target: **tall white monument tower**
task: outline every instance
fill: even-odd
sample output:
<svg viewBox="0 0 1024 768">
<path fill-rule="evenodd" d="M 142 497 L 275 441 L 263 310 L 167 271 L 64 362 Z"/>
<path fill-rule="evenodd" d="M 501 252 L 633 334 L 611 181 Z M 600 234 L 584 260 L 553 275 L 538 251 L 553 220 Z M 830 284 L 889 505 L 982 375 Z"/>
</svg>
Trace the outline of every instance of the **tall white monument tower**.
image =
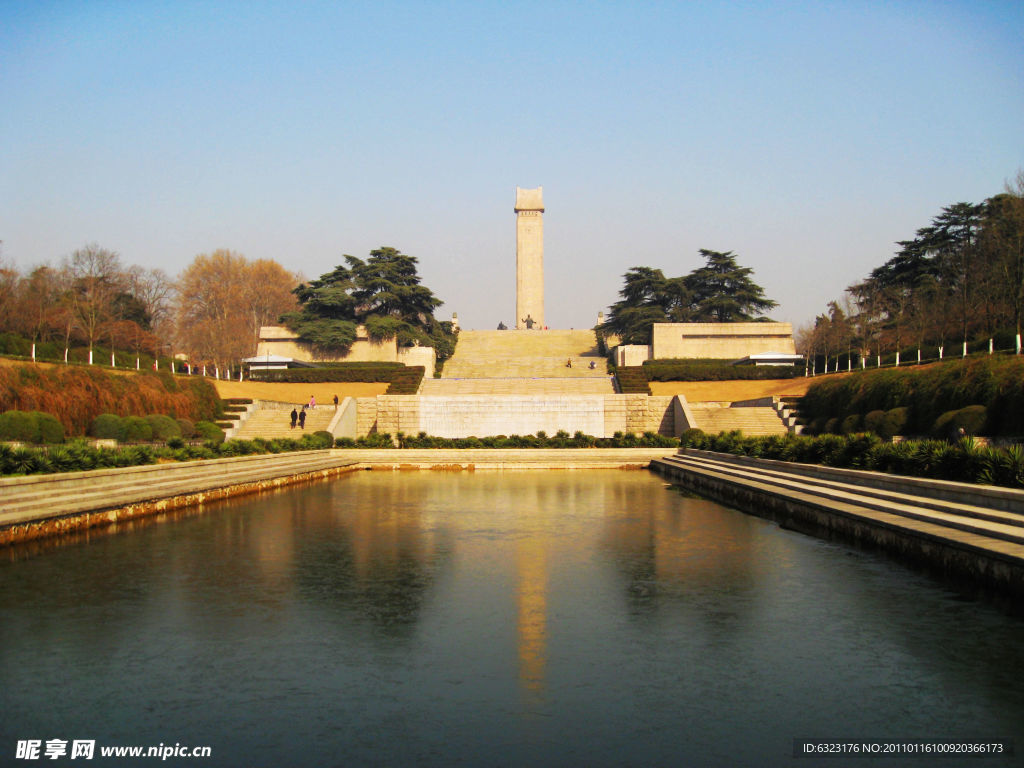
<svg viewBox="0 0 1024 768">
<path fill-rule="evenodd" d="M 515 208 L 516 218 L 516 264 L 517 270 L 516 293 L 516 329 L 542 329 L 544 325 L 543 244 L 543 215 L 542 186 L 535 189 L 524 189 L 517 187 Z"/>
</svg>

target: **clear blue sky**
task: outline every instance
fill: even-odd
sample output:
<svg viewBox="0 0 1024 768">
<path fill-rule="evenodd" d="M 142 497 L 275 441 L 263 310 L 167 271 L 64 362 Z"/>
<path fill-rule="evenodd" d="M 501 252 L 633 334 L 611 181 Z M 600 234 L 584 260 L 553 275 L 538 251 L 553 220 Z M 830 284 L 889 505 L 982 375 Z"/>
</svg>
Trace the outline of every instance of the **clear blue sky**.
<svg viewBox="0 0 1024 768">
<path fill-rule="evenodd" d="M 418 257 L 424 282 L 445 302 L 440 317 L 457 311 L 464 328 L 489 328 L 514 322 L 514 188 L 544 185 L 547 320 L 552 327 L 589 327 L 616 296 L 628 267 L 646 264 L 679 276 L 700 265 L 697 249 L 733 250 L 780 306 L 773 317 L 803 323 L 894 252 L 894 241 L 909 238 L 946 204 L 988 198 L 1024 165 L 1024 2 L 1004 2 L 447 2 L 285 3 L 0 1 L 0 238 L 5 256 L 21 268 L 59 259 L 90 241 L 119 252 L 127 263 L 162 267 L 174 276 L 198 254 L 225 247 L 314 276 L 383 244 Z"/>
</svg>

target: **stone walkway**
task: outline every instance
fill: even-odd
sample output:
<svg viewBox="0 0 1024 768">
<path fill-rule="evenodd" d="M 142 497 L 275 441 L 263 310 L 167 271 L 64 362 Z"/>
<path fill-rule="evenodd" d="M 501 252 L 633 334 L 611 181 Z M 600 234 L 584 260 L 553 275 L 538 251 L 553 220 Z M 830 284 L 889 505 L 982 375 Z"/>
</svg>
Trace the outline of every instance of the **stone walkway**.
<svg viewBox="0 0 1024 768">
<path fill-rule="evenodd" d="M 754 514 L 774 519 L 786 526 L 825 536 L 835 535 L 888 550 L 948 573 L 1024 595 L 1024 491 L 866 472 L 685 450 L 678 455 L 653 461 L 652 469 L 680 480 L 684 486 Z"/>
</svg>

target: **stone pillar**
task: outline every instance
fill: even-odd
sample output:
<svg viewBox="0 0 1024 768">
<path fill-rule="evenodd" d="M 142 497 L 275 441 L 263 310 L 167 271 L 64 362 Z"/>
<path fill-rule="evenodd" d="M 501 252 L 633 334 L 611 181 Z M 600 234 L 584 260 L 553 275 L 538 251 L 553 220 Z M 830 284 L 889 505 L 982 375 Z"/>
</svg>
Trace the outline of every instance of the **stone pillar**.
<svg viewBox="0 0 1024 768">
<path fill-rule="evenodd" d="M 543 242 L 543 216 L 542 186 L 535 189 L 524 189 L 517 187 L 515 211 L 517 217 L 516 230 L 516 262 L 517 270 L 516 293 L 516 329 L 525 329 L 530 325 L 535 329 L 544 329 Z M 529 318 L 533 321 L 529 324 L 525 321 Z"/>
</svg>

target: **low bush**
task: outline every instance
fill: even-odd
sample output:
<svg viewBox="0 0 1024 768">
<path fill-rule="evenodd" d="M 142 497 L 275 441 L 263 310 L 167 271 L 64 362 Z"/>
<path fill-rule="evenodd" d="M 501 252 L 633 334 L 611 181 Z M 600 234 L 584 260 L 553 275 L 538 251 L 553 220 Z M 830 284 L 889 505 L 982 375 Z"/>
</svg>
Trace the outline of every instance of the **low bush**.
<svg viewBox="0 0 1024 768">
<path fill-rule="evenodd" d="M 181 437 L 185 439 L 189 439 L 196 436 L 195 425 L 191 420 L 183 418 L 176 419 L 180 432 Z"/>
<path fill-rule="evenodd" d="M 840 432 L 843 434 L 851 434 L 862 430 L 864 419 L 860 414 L 850 414 L 843 419 L 840 424 Z"/>
<path fill-rule="evenodd" d="M 153 439 L 153 429 L 149 422 L 146 418 L 138 416 L 129 416 L 122 419 L 123 427 L 123 435 L 122 440 L 126 442 L 144 442 Z"/>
<path fill-rule="evenodd" d="M 203 440 L 219 444 L 223 443 L 225 439 L 225 435 L 224 430 L 212 422 L 206 421 L 200 421 L 195 424 L 195 435 Z"/>
<path fill-rule="evenodd" d="M 64 426 L 51 414 L 36 411 L 32 413 L 36 421 L 38 426 L 40 437 L 40 442 L 48 444 L 56 444 L 63 443 L 65 438 Z"/>
<path fill-rule="evenodd" d="M 0 414 L 0 440 L 15 441 L 31 443 L 40 443 L 40 433 L 38 421 L 32 413 L 15 410 L 11 410 Z"/>
<path fill-rule="evenodd" d="M 948 411 L 940 415 L 935 421 L 930 432 L 933 436 L 940 439 L 954 439 L 961 436 L 982 434 L 987 418 L 987 409 L 980 405 L 973 405 L 961 409 Z"/>
<path fill-rule="evenodd" d="M 153 440 L 166 441 L 173 438 L 182 438 L 182 433 L 181 428 L 175 419 L 162 415 L 154 414 L 145 417 L 150 426 Z"/>
<path fill-rule="evenodd" d="M 94 418 L 89 428 L 88 434 L 93 437 L 99 439 L 112 439 L 119 440 L 123 439 L 124 431 L 124 426 L 120 417 L 114 414 L 104 413 Z"/>
<path fill-rule="evenodd" d="M 310 435 L 311 441 L 315 442 L 325 448 L 331 448 L 334 444 L 334 436 L 329 432 L 325 430 L 318 430 Z"/>
</svg>

